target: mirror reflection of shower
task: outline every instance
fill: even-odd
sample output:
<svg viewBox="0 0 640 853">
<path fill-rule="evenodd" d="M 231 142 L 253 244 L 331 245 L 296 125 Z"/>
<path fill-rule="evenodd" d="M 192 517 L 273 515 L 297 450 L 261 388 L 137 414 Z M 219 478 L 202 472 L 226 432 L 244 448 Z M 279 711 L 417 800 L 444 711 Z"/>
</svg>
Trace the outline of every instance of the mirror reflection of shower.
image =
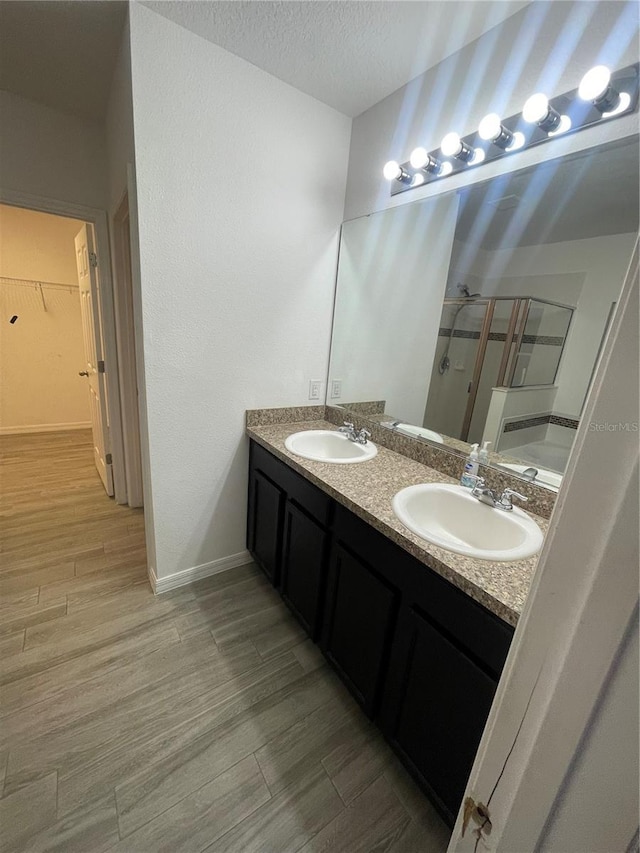
<svg viewBox="0 0 640 853">
<path fill-rule="evenodd" d="M 435 359 L 423 422 L 439 432 L 467 442 L 478 442 L 488 439 L 497 445 L 498 439 L 491 433 L 485 436 L 490 407 L 506 397 L 501 396 L 494 400 L 495 392 L 530 387 L 553 387 L 565 344 L 573 311 L 573 307 L 529 296 L 483 296 L 479 293 L 471 293 L 466 285 L 458 284 L 460 295 L 444 298 L 439 334 L 441 355 Z M 514 433 L 502 438 L 501 444 L 519 436 Z M 522 396 L 518 399 L 524 404 L 527 398 Z"/>
<path fill-rule="evenodd" d="M 449 352 L 452 338 L 455 330 L 457 317 L 461 310 L 466 307 L 466 303 L 462 303 L 457 309 L 452 321 L 449 333 L 447 345 L 443 355 L 439 363 L 438 368 L 439 373 L 443 375 L 450 369 L 450 363 Z M 467 285 L 458 283 L 457 288 L 465 299 L 474 299 L 482 296 L 480 293 L 471 294 Z"/>
</svg>

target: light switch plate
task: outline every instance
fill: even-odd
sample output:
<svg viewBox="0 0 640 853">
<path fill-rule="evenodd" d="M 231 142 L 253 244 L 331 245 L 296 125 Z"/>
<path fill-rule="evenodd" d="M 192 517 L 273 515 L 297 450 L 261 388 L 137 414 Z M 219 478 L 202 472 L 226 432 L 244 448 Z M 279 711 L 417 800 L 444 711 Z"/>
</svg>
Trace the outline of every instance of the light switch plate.
<svg viewBox="0 0 640 853">
<path fill-rule="evenodd" d="M 331 383 L 331 393 L 330 395 L 332 399 L 338 399 L 341 397 L 342 389 L 342 379 L 333 379 Z"/>
<path fill-rule="evenodd" d="M 310 380 L 309 385 L 309 393 L 308 400 L 320 400 L 321 396 L 322 380 Z"/>
</svg>

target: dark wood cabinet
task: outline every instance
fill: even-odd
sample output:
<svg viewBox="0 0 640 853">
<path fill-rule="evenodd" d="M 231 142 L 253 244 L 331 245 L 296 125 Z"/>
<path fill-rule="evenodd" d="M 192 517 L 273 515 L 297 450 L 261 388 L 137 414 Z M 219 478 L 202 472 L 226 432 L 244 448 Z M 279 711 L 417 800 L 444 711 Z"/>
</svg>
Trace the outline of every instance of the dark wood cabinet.
<svg viewBox="0 0 640 853">
<path fill-rule="evenodd" d="M 375 568 L 338 543 L 334 545 L 331 561 L 322 647 L 325 654 L 339 672 L 354 695 L 369 716 L 373 717 L 379 705 L 401 594 L 377 572 Z"/>
<path fill-rule="evenodd" d="M 326 529 L 308 515 L 292 501 L 288 500 L 285 508 L 284 535 L 281 580 L 281 592 L 284 599 L 312 638 L 316 640 L 319 634 L 327 561 L 328 539 Z"/>
<path fill-rule="evenodd" d="M 386 737 L 448 822 L 454 822 L 513 634 L 511 627 L 365 522 L 256 443 L 251 443 L 247 545 L 257 562 L 280 590 L 284 600 L 331 663 L 366 713 L 377 722 Z"/>
<path fill-rule="evenodd" d="M 256 562 L 265 572 L 274 584 L 278 582 L 279 574 L 282 536 L 282 523 L 285 500 L 285 492 L 276 485 L 257 468 L 252 470 L 250 478 L 248 524 L 248 547 Z"/>
<path fill-rule="evenodd" d="M 387 737 L 426 788 L 441 812 L 450 823 L 454 822 L 489 711 L 497 685 L 493 676 L 431 622 L 424 612 L 412 608 L 403 617 L 400 633 L 404 634 L 401 655 L 395 654 L 392 661 L 398 668 L 400 687 L 387 706 L 387 723 L 384 728 Z"/>
</svg>

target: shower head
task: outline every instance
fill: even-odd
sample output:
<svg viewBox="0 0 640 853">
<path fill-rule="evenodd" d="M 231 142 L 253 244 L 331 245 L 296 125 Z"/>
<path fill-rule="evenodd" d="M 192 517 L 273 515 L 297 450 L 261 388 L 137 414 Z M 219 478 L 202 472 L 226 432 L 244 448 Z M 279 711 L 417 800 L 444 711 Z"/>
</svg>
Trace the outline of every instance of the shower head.
<svg viewBox="0 0 640 853">
<path fill-rule="evenodd" d="M 466 298 L 474 298 L 482 296 L 480 293 L 470 293 L 468 286 L 460 283 L 456 286 L 461 292 L 462 295 Z"/>
</svg>

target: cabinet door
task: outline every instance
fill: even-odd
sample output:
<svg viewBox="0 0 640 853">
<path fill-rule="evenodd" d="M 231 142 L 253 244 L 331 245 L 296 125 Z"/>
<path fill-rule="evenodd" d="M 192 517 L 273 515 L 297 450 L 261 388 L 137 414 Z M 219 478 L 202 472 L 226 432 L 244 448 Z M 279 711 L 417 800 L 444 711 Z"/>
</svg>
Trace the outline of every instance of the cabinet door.
<svg viewBox="0 0 640 853">
<path fill-rule="evenodd" d="M 286 504 L 285 516 L 281 585 L 282 596 L 313 639 L 317 639 L 321 614 L 321 601 L 325 583 L 327 534 L 323 527 L 315 521 L 289 500 Z"/>
<path fill-rule="evenodd" d="M 376 713 L 383 684 L 399 602 L 400 594 L 369 565 L 341 545 L 335 544 L 332 553 L 324 633 L 322 646 L 327 657 L 335 666 L 356 698 L 371 718 Z"/>
<path fill-rule="evenodd" d="M 412 609 L 401 621 L 403 639 L 395 644 L 391 665 L 402 670 L 400 693 L 392 698 L 395 706 L 389 714 L 385 708 L 385 717 L 391 720 L 391 730 L 386 733 L 393 744 L 400 750 L 434 797 L 444 816 L 453 824 L 459 807 L 497 685 L 489 674 L 431 624 L 426 615 Z"/>
<path fill-rule="evenodd" d="M 278 581 L 281 547 L 283 512 L 285 496 L 284 492 L 254 467 L 250 474 L 249 510 L 248 515 L 248 548 L 255 560 L 275 585 Z"/>
</svg>

